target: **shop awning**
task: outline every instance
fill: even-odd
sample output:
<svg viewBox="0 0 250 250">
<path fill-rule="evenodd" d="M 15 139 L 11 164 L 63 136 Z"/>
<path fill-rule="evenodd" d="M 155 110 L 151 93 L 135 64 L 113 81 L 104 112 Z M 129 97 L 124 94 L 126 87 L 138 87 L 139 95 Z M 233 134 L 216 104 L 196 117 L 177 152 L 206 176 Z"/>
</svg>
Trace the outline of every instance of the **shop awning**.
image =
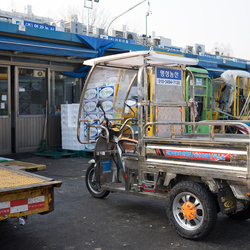
<svg viewBox="0 0 250 250">
<path fill-rule="evenodd" d="M 29 52 L 43 54 L 57 55 L 64 56 L 74 56 L 81 57 L 94 58 L 98 56 L 98 52 L 92 49 L 69 45 L 49 42 L 40 41 L 27 39 L 18 38 L 5 36 L 0 36 L 0 49 L 3 50 L 20 51 L 25 52 Z"/>
</svg>

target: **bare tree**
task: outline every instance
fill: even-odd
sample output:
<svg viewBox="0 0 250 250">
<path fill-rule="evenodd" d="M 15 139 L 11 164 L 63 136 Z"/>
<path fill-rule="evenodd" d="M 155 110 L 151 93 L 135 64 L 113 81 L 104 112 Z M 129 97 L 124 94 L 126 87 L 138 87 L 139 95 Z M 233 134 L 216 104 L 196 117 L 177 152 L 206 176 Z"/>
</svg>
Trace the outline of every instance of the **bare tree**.
<svg viewBox="0 0 250 250">
<path fill-rule="evenodd" d="M 88 15 L 87 11 L 84 11 L 84 18 L 86 21 L 88 17 L 89 19 L 89 25 L 93 27 L 94 26 L 105 29 L 109 22 L 109 16 L 110 16 L 109 12 L 105 9 L 99 9 L 98 7 L 94 6 L 93 9 L 89 10 L 89 17 L 86 16 Z"/>
</svg>

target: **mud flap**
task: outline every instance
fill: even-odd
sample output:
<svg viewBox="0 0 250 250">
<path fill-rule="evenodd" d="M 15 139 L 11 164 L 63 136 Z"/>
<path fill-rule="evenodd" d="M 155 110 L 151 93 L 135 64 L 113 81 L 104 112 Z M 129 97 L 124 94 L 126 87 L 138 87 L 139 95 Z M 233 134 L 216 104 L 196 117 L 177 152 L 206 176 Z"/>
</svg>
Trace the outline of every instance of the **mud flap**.
<svg viewBox="0 0 250 250">
<path fill-rule="evenodd" d="M 231 189 L 228 185 L 227 187 L 222 187 L 224 188 L 219 189 L 218 196 L 218 200 L 219 204 L 222 214 L 232 213 L 236 212 L 236 198 L 235 198 Z"/>
</svg>

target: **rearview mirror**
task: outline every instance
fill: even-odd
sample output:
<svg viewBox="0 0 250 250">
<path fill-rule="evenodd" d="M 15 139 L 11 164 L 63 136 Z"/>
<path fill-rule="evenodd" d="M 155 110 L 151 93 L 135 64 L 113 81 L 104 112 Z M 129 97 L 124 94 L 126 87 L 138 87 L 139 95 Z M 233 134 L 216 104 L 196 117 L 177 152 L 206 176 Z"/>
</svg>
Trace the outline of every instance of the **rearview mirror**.
<svg viewBox="0 0 250 250">
<path fill-rule="evenodd" d="M 136 100 L 126 100 L 125 103 L 126 105 L 131 107 L 136 105 L 137 104 Z"/>
</svg>

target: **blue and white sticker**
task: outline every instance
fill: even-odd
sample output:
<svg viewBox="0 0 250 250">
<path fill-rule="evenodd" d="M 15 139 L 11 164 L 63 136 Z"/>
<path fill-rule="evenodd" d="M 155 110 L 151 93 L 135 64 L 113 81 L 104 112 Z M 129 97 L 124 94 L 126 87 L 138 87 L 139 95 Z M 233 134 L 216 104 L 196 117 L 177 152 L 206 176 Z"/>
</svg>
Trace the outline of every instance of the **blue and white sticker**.
<svg viewBox="0 0 250 250">
<path fill-rule="evenodd" d="M 105 113 L 106 117 L 109 119 L 113 119 L 113 113 Z M 105 114 L 101 113 L 99 115 L 99 120 L 102 121 L 104 120 L 104 115 Z"/>
<path fill-rule="evenodd" d="M 99 120 L 99 117 L 97 113 L 93 114 L 88 114 L 86 113 L 84 117 L 84 120 L 86 120 L 90 121 L 91 126 L 92 125 L 94 125 L 98 124 L 98 121 L 92 121 L 95 120 Z M 86 121 L 85 125 L 87 123 Z"/>
<path fill-rule="evenodd" d="M 95 143 L 91 143 L 89 144 L 85 144 L 85 150 L 89 150 L 93 151 L 95 147 Z"/>
<path fill-rule="evenodd" d="M 98 129 L 94 127 L 90 127 L 89 138 L 93 139 L 94 138 L 98 135 Z M 86 139 L 87 135 L 87 128 L 85 128 L 84 131 L 84 136 Z"/>
<path fill-rule="evenodd" d="M 110 86 L 105 86 L 107 87 L 100 87 L 99 90 L 99 98 L 102 99 L 106 99 L 114 96 L 114 87 Z"/>
<path fill-rule="evenodd" d="M 166 85 L 177 86 L 181 86 L 182 76 L 181 70 L 170 69 L 162 68 L 157 68 L 157 74 L 156 83 L 159 85 Z"/>
<path fill-rule="evenodd" d="M 104 100 L 102 104 L 102 106 L 105 112 L 113 112 L 113 101 L 111 100 Z"/>
<path fill-rule="evenodd" d="M 89 102 L 84 102 L 83 105 L 83 112 L 88 113 L 92 112 L 96 112 L 97 110 L 97 106 L 96 108 L 97 102 L 95 101 L 87 101 Z"/>
<path fill-rule="evenodd" d="M 108 86 L 113 86 L 117 84 L 118 80 L 118 76 L 109 76 L 111 77 L 107 77 L 105 81 L 105 85 Z"/>
<path fill-rule="evenodd" d="M 95 120 L 99 119 L 98 114 L 96 113 L 94 114 L 85 114 L 84 119 L 85 120 Z"/>
<path fill-rule="evenodd" d="M 97 95 L 98 91 L 97 93 L 97 88 L 90 88 L 86 90 L 84 98 L 86 100 L 97 99 Z"/>
</svg>

